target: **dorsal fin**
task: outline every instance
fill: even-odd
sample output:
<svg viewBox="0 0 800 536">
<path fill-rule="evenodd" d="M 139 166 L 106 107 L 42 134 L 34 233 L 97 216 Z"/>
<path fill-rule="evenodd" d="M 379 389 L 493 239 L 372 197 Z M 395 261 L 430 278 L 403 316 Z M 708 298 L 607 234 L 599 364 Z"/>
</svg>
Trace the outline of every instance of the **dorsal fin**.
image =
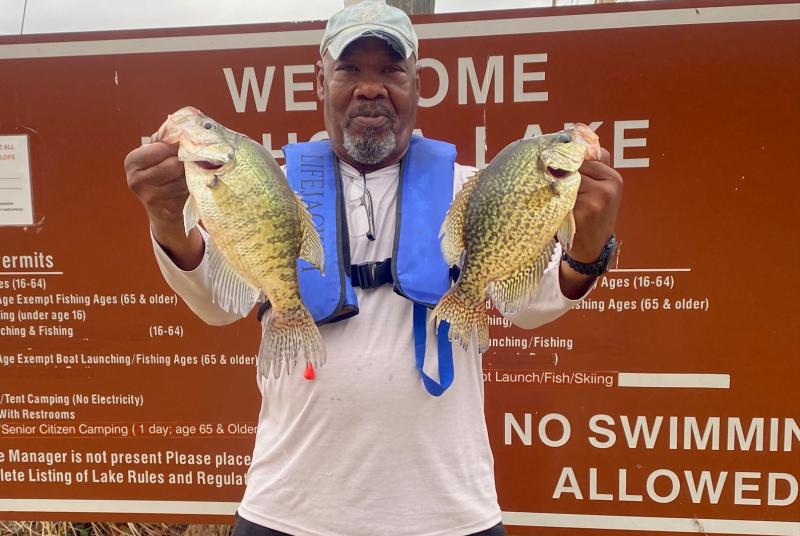
<svg viewBox="0 0 800 536">
<path fill-rule="evenodd" d="M 456 265 L 460 259 L 461 255 L 465 248 L 464 231 L 464 224 L 469 200 L 477 184 L 481 171 L 478 171 L 466 181 L 461 189 L 456 195 L 448 211 L 440 230 L 439 235 L 441 239 L 441 245 L 444 258 L 449 266 Z"/>
<path fill-rule="evenodd" d="M 298 208 L 298 213 L 300 217 L 301 231 L 301 245 L 299 257 L 307 261 L 317 268 L 320 272 L 324 274 L 324 252 L 318 232 L 314 226 L 312 218 L 301 197 L 295 193 L 295 198 Z"/>
</svg>

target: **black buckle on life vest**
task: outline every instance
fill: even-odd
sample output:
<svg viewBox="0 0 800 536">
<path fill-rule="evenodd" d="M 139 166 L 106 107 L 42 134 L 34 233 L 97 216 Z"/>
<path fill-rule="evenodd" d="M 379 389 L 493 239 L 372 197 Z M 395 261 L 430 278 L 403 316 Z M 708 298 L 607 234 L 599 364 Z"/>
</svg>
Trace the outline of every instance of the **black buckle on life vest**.
<svg viewBox="0 0 800 536">
<path fill-rule="evenodd" d="M 256 318 L 258 322 L 261 322 L 263 317 L 266 313 L 271 308 L 271 304 L 268 300 L 261 303 L 260 304 L 258 309 Z"/>
<path fill-rule="evenodd" d="M 461 271 L 459 267 L 460 266 L 455 265 L 450 267 L 449 272 L 450 278 L 453 283 L 457 282 L 460 276 Z"/>
<path fill-rule="evenodd" d="M 352 287 L 359 287 L 366 290 L 376 288 L 386 283 L 393 283 L 391 258 L 388 258 L 383 261 L 375 262 L 369 262 L 356 265 L 351 265 L 350 272 Z"/>
</svg>

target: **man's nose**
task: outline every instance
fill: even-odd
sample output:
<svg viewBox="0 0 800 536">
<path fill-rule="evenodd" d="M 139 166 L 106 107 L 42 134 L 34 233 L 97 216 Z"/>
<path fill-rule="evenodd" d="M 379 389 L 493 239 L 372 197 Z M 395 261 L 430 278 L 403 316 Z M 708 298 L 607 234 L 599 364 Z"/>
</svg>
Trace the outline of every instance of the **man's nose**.
<svg viewBox="0 0 800 536">
<path fill-rule="evenodd" d="M 373 99 L 384 97 L 388 97 L 388 92 L 386 87 L 381 80 L 374 78 L 366 78 L 358 82 L 355 91 L 355 96 L 358 97 L 372 100 Z"/>
</svg>

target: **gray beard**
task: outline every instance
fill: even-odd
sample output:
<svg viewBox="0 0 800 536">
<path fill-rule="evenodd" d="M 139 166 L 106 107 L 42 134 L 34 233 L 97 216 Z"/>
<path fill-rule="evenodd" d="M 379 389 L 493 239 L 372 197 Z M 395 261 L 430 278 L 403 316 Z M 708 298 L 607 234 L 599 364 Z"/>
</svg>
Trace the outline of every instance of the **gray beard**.
<svg viewBox="0 0 800 536">
<path fill-rule="evenodd" d="M 396 147 L 396 138 L 394 134 L 391 130 L 384 136 L 376 135 L 374 128 L 366 128 L 363 137 L 355 137 L 345 130 L 343 133 L 344 136 L 343 145 L 349 156 L 359 163 L 367 165 L 374 165 L 384 160 Z"/>
</svg>

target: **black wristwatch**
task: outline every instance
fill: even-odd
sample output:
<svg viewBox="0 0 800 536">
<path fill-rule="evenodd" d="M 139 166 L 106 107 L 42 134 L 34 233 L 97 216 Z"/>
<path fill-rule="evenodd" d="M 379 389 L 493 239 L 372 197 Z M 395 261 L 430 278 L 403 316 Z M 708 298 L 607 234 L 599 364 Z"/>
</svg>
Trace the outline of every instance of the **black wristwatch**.
<svg viewBox="0 0 800 536">
<path fill-rule="evenodd" d="M 595 276 L 599 276 L 608 271 L 608 267 L 613 256 L 618 246 L 618 243 L 614 234 L 612 234 L 609 240 L 604 247 L 597 261 L 590 263 L 584 263 L 577 261 L 568 255 L 564 250 L 562 254 L 562 260 L 566 261 L 571 268 L 577 272 L 586 275 Z"/>
</svg>

